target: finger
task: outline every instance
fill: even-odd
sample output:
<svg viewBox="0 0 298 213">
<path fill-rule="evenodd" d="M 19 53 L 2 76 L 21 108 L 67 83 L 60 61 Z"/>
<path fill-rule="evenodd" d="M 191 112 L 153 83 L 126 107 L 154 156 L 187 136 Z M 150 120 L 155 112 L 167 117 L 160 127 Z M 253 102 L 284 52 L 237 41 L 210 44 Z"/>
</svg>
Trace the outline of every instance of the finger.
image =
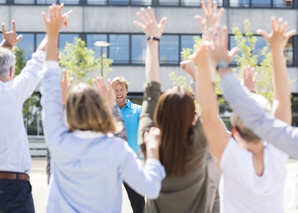
<svg viewBox="0 0 298 213">
<path fill-rule="evenodd" d="M 199 21 L 200 24 L 203 29 L 204 26 L 204 22 L 202 17 L 198 15 L 197 14 L 194 18 Z"/>
<path fill-rule="evenodd" d="M 283 19 L 281 18 L 279 18 L 278 21 L 277 31 L 280 32 L 282 31 L 283 27 Z"/>
<path fill-rule="evenodd" d="M 142 24 L 136 21 L 135 21 L 132 23 L 141 29 L 141 30 L 145 30 L 146 29 L 145 25 Z"/>
<path fill-rule="evenodd" d="M 145 19 L 141 14 L 140 12 L 137 12 L 137 15 L 141 22 L 145 25 L 149 24 L 148 23 Z"/>
<path fill-rule="evenodd" d="M 16 25 L 15 20 L 12 20 L 12 24 L 13 32 L 16 32 Z"/>
<path fill-rule="evenodd" d="M 293 29 L 292 30 L 286 33 L 286 37 L 289 39 L 290 38 L 295 34 L 296 34 L 296 30 L 294 29 Z"/>
<path fill-rule="evenodd" d="M 276 31 L 276 20 L 275 16 L 272 16 L 271 19 L 272 26 L 272 30 L 273 32 Z"/>
<path fill-rule="evenodd" d="M 63 69 L 63 81 L 66 82 L 67 82 L 67 73 L 66 69 Z"/>
<path fill-rule="evenodd" d="M 245 67 L 247 66 L 243 67 L 243 79 L 246 80 L 247 78 L 247 67 Z"/>
<path fill-rule="evenodd" d="M 218 1 L 213 1 L 212 11 L 214 15 L 215 13 L 216 15 L 218 7 L 217 2 Z"/>
<path fill-rule="evenodd" d="M 149 5 L 148 10 L 150 17 L 155 24 L 157 22 L 152 8 L 151 8 Z"/>
<path fill-rule="evenodd" d="M 144 8 L 141 8 L 141 10 L 144 16 L 146 21 L 149 22 L 150 20 L 150 18 L 147 12 Z"/>
<path fill-rule="evenodd" d="M 17 42 L 19 42 L 23 37 L 23 35 L 20 35 L 16 38 Z"/>
<path fill-rule="evenodd" d="M 224 8 L 221 8 L 218 13 L 217 16 L 218 21 L 220 18 L 221 20 L 221 18 L 224 13 Z"/>
<path fill-rule="evenodd" d="M 3 34 L 6 34 L 5 25 L 6 24 L 2 23 L 2 28 Z"/>
<path fill-rule="evenodd" d="M 163 30 L 165 22 L 168 20 L 166 19 L 168 18 L 164 17 L 160 20 L 159 24 L 162 30 Z"/>
<path fill-rule="evenodd" d="M 265 40 L 268 40 L 269 36 L 268 34 L 265 30 L 259 29 L 257 30 L 257 34 L 258 34 L 265 38 Z"/>
<path fill-rule="evenodd" d="M 229 53 L 230 63 L 232 60 L 235 56 L 240 50 L 238 47 L 235 47 L 231 49 Z"/>
<path fill-rule="evenodd" d="M 55 12 L 55 17 L 58 18 L 61 16 L 61 11 L 59 6 L 57 5 L 56 5 L 54 10 Z"/>
<path fill-rule="evenodd" d="M 45 24 L 46 23 L 47 23 L 46 13 L 43 11 L 42 12 L 42 16 Z"/>
<path fill-rule="evenodd" d="M 228 38 L 227 27 L 225 26 L 223 26 L 221 36 L 221 45 L 224 45 L 227 49 L 228 47 Z"/>
<path fill-rule="evenodd" d="M 284 22 L 284 26 L 282 30 L 282 33 L 285 34 L 287 30 L 288 26 L 288 22 Z"/>
<path fill-rule="evenodd" d="M 71 87 L 72 86 L 73 78 L 71 77 L 68 82 L 68 85 L 66 86 Z"/>
<path fill-rule="evenodd" d="M 59 8 L 61 12 L 64 7 L 64 3 L 61 3 L 59 7 Z"/>
<path fill-rule="evenodd" d="M 205 0 L 201 1 L 201 6 L 203 13 L 205 17 L 209 15 L 206 5 L 204 1 Z"/>
<path fill-rule="evenodd" d="M 254 75 L 253 81 L 256 82 L 258 75 L 258 73 L 256 71 Z"/>
<path fill-rule="evenodd" d="M 207 0 L 207 6 L 208 14 L 211 15 L 212 13 L 212 1 L 211 0 Z"/>
<path fill-rule="evenodd" d="M 108 79 L 108 85 L 109 89 L 113 90 L 112 89 L 112 84 L 110 79 Z"/>
<path fill-rule="evenodd" d="M 49 9 L 49 15 L 51 21 L 55 16 L 53 6 L 50 6 Z"/>
</svg>

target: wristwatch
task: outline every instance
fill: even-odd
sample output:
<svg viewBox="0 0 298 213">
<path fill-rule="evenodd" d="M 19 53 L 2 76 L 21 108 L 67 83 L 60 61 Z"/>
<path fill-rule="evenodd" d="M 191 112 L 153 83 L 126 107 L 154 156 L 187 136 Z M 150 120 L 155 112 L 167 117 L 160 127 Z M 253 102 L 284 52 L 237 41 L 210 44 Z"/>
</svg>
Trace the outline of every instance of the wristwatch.
<svg viewBox="0 0 298 213">
<path fill-rule="evenodd" d="M 155 41 L 153 40 L 160 42 L 160 38 L 155 37 L 152 35 L 150 36 L 148 36 L 147 39 L 149 41 Z"/>
<path fill-rule="evenodd" d="M 229 65 L 227 61 L 219 61 L 216 67 L 217 72 L 219 69 L 225 69 L 229 68 Z"/>
<path fill-rule="evenodd" d="M 1 43 L 0 44 L 1 47 L 5 47 L 11 49 L 13 48 L 13 45 L 9 43 L 9 42 L 4 39 L 3 39 Z"/>
</svg>

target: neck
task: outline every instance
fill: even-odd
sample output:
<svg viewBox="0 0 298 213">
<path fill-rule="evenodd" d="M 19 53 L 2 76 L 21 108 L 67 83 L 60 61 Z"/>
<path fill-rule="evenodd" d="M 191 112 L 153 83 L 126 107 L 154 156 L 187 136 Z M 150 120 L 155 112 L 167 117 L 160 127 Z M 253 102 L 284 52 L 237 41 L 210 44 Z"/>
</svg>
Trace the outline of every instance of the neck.
<svg viewBox="0 0 298 213">
<path fill-rule="evenodd" d="M 264 148 L 263 141 L 259 141 L 258 143 L 248 143 L 247 146 L 247 150 L 253 153 L 253 155 L 258 156 L 263 154 Z"/>
<path fill-rule="evenodd" d="M 10 78 L 8 77 L 3 78 L 5 77 L 0 77 L 0 81 L 5 82 L 7 82 L 13 79 Z"/>
<path fill-rule="evenodd" d="M 117 104 L 120 108 L 121 109 L 126 105 L 127 101 L 125 99 L 125 102 L 120 104 Z"/>
</svg>

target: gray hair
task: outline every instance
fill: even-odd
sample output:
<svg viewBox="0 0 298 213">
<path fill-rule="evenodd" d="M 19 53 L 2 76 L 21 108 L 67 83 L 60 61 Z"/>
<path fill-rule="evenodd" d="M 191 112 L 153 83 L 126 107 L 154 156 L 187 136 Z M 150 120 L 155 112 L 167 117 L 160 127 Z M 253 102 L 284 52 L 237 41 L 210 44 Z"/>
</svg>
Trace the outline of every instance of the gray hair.
<svg viewBox="0 0 298 213">
<path fill-rule="evenodd" d="M 9 50 L 5 48 L 0 47 L 0 76 L 5 78 L 6 77 L 8 76 L 10 68 L 15 66 L 16 60 L 16 58 L 14 54 Z"/>
</svg>

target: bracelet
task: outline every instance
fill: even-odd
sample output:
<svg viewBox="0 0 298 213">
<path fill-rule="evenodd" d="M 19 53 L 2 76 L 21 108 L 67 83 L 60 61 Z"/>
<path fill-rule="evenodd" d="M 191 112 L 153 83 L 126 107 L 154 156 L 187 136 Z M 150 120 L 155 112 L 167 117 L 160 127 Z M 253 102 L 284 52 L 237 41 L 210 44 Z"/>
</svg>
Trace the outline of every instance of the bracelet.
<svg viewBox="0 0 298 213">
<path fill-rule="evenodd" d="M 13 48 L 13 45 L 9 43 L 9 42 L 4 39 L 3 39 L 0 45 L 2 47 L 7 47 L 11 49 Z"/>
<path fill-rule="evenodd" d="M 155 37 L 152 35 L 150 36 L 148 36 L 147 39 L 148 41 L 152 41 L 156 40 L 156 41 L 160 42 L 160 38 Z"/>
</svg>

